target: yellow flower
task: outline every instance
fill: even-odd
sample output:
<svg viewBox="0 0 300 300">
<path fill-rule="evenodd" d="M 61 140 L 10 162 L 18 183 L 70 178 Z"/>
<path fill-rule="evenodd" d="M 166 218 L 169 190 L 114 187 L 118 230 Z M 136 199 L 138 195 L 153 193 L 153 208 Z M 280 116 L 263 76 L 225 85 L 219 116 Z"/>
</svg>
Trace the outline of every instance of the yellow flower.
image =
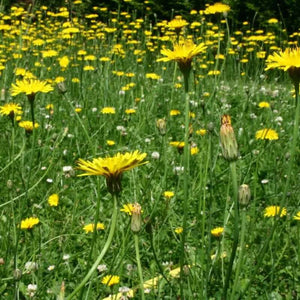
<svg viewBox="0 0 300 300">
<path fill-rule="evenodd" d="M 291 68 L 300 68 L 300 48 L 298 48 L 292 49 L 288 48 L 284 50 L 286 51 L 279 51 L 279 53 L 275 53 L 271 55 L 269 55 L 266 61 L 267 65 L 266 70 L 275 68 L 282 69 L 286 71 Z"/>
<path fill-rule="evenodd" d="M 16 115 L 21 115 L 22 113 L 22 109 L 20 105 L 19 104 L 11 103 L 7 103 L 2 106 L 0 106 L 0 113 L 1 115 L 10 116 L 13 118 Z"/>
<path fill-rule="evenodd" d="M 188 25 L 189 23 L 180 16 L 176 16 L 174 19 L 169 22 L 168 23 L 168 28 L 173 29 L 178 33 L 180 32 L 180 31 L 183 27 Z"/>
<path fill-rule="evenodd" d="M 279 211 L 280 213 L 280 217 L 286 216 L 287 212 L 286 208 L 283 207 L 281 210 L 280 206 L 269 206 L 265 208 L 264 213 L 264 217 L 274 217 L 278 215 L 279 215 Z"/>
<path fill-rule="evenodd" d="M 157 80 L 161 78 L 162 77 L 155 73 L 146 73 L 146 78 L 153 79 L 153 80 Z"/>
<path fill-rule="evenodd" d="M 270 106 L 271 105 L 267 102 L 263 101 L 261 102 L 257 105 L 261 108 L 269 108 Z"/>
<path fill-rule="evenodd" d="M 300 211 L 296 212 L 298 213 L 292 218 L 295 220 L 300 221 Z"/>
<path fill-rule="evenodd" d="M 101 282 L 102 283 L 108 286 L 111 286 L 119 283 L 120 279 L 120 277 L 115 275 L 108 275 L 104 277 Z"/>
<path fill-rule="evenodd" d="M 278 19 L 274 18 L 272 18 L 268 20 L 268 23 L 271 24 L 277 24 L 278 23 Z"/>
<path fill-rule="evenodd" d="M 127 114 L 135 114 L 136 112 L 136 110 L 134 109 L 126 109 L 125 112 Z"/>
<path fill-rule="evenodd" d="M 144 160 L 147 155 L 146 153 L 141 153 L 137 150 L 133 152 L 128 152 L 123 154 L 119 153 L 112 157 L 100 158 L 96 158 L 91 161 L 86 161 L 82 159 L 77 160 L 78 165 L 77 169 L 85 171 L 86 172 L 77 176 L 81 176 L 100 175 L 105 176 L 109 192 L 113 194 L 121 191 L 121 179 L 123 172 L 130 170 L 138 166 L 148 163 L 148 162 Z"/>
<path fill-rule="evenodd" d="M 113 107 L 104 107 L 101 111 L 102 114 L 115 114 L 115 108 Z"/>
<path fill-rule="evenodd" d="M 204 14 L 209 14 L 224 13 L 228 13 L 226 12 L 230 11 L 230 6 L 227 5 L 222 3 L 216 3 L 214 4 L 209 6 L 204 10 Z"/>
<path fill-rule="evenodd" d="M 76 113 L 80 113 L 82 110 L 82 108 L 80 107 L 76 107 L 75 110 Z"/>
<path fill-rule="evenodd" d="M 18 123 L 20 124 L 19 125 L 20 127 L 25 129 L 26 133 L 30 133 L 34 130 L 32 129 L 37 129 L 39 126 L 39 124 L 35 122 L 33 127 L 33 122 L 31 121 L 22 121 Z"/>
<path fill-rule="evenodd" d="M 94 232 L 94 230 L 95 224 L 88 224 L 84 226 L 83 229 L 86 233 L 93 232 Z M 105 228 L 104 224 L 102 223 L 97 223 L 96 230 L 104 230 Z"/>
<path fill-rule="evenodd" d="M 174 192 L 170 191 L 165 191 L 163 194 L 163 195 L 166 199 L 170 199 L 171 198 L 175 195 Z"/>
<path fill-rule="evenodd" d="M 165 49 L 161 50 L 161 54 L 165 55 L 167 57 L 163 57 L 157 60 L 158 61 L 163 61 L 165 62 L 174 60 L 175 61 L 179 64 L 179 67 L 182 72 L 190 71 L 192 59 L 199 54 L 205 52 L 206 48 L 206 46 L 202 43 L 198 45 L 196 45 L 190 40 L 183 40 L 178 43 L 174 44 L 174 50 Z"/>
<path fill-rule="evenodd" d="M 196 130 L 196 134 L 199 135 L 204 136 L 207 132 L 207 130 L 205 129 L 198 129 L 200 130 Z"/>
<path fill-rule="evenodd" d="M 70 61 L 68 57 L 67 56 L 63 56 L 63 57 L 59 59 L 59 63 L 61 67 L 61 68 L 65 68 L 69 65 Z"/>
<path fill-rule="evenodd" d="M 108 146 L 112 146 L 116 144 L 115 143 L 113 140 L 107 140 L 106 143 Z"/>
<path fill-rule="evenodd" d="M 263 139 L 272 140 L 278 140 L 278 135 L 276 131 L 271 129 L 261 129 L 263 130 L 258 130 L 256 133 L 255 137 L 256 139 L 260 139 L 265 140 Z"/>
<path fill-rule="evenodd" d="M 49 196 L 48 201 L 49 205 L 52 206 L 58 206 L 59 199 L 59 195 L 57 194 L 53 194 Z"/>
<path fill-rule="evenodd" d="M 222 227 L 217 227 L 211 230 L 211 234 L 215 237 L 219 237 L 223 234 L 224 230 L 224 228 Z"/>
<path fill-rule="evenodd" d="M 195 146 L 193 147 L 191 147 L 190 151 L 191 155 L 195 155 L 195 154 L 199 153 L 199 148 Z"/>
<path fill-rule="evenodd" d="M 35 217 L 29 217 L 31 218 L 26 218 L 26 219 L 21 221 L 20 228 L 23 229 L 32 229 L 33 227 L 39 223 L 39 219 Z"/>
<path fill-rule="evenodd" d="M 17 80 L 16 84 L 12 84 L 11 90 L 11 94 L 12 96 L 16 96 L 23 93 L 27 95 L 28 96 L 34 96 L 37 92 L 47 93 L 53 90 L 53 87 L 45 81 L 35 80 L 37 79 L 24 79 L 21 81 Z"/>
<path fill-rule="evenodd" d="M 183 228 L 182 227 L 179 227 L 175 228 L 174 232 L 178 234 L 181 234 L 183 232 Z"/>
<path fill-rule="evenodd" d="M 173 116 L 180 115 L 180 111 L 176 109 L 170 111 L 170 116 Z"/>
<path fill-rule="evenodd" d="M 127 203 L 129 204 L 124 204 L 122 209 L 119 210 L 123 212 L 124 212 L 131 216 L 132 214 L 133 208 L 133 204 L 131 203 Z"/>
</svg>

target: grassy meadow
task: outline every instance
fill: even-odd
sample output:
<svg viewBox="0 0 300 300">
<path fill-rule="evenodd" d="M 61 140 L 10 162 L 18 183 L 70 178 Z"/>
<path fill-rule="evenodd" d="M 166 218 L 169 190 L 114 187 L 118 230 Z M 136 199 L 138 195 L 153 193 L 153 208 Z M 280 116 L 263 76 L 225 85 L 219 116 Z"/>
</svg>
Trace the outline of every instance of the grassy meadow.
<svg viewBox="0 0 300 300">
<path fill-rule="evenodd" d="M 188 19 L 153 20 L 151 10 L 145 0 L 145 15 L 136 18 L 136 11 L 110 11 L 104 7 L 97 7 L 88 15 L 79 15 L 81 1 L 74 1 L 71 14 L 66 6 L 51 12 L 46 6 L 34 7 L 34 14 L 20 7 L 11 7 L 10 13 L 0 13 L 0 136 L 1 140 L 0 155 L 0 299 L 294 299 L 298 299 L 300 292 L 300 200 L 299 106 L 297 96 L 299 66 L 286 72 L 277 68 L 268 70 L 268 56 L 281 50 L 297 46 L 300 33 L 287 33 L 277 19 L 266 20 L 260 29 L 253 29 L 248 21 L 237 30 L 228 22 L 229 8 L 206 7 L 203 11 L 191 11 Z M 110 167 L 121 170 L 118 179 L 102 170 L 97 176 L 77 176 L 85 173 L 79 164 L 99 158 L 110 162 L 109 157 L 113 157 Z M 167 50 L 188 40 L 203 45 L 202 51 L 188 57 L 189 62 L 182 67 L 181 53 L 165 61 Z M 122 162 L 116 154 L 126 156 Z M 127 160 L 127 155 L 133 155 L 132 161 Z"/>
</svg>

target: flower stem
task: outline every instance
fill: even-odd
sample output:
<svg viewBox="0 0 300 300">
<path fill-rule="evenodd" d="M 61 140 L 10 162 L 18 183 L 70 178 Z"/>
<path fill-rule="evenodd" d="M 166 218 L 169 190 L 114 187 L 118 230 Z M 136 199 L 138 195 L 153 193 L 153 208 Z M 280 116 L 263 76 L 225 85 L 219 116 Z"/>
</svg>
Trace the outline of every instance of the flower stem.
<svg viewBox="0 0 300 300">
<path fill-rule="evenodd" d="M 114 205 L 112 217 L 110 229 L 106 242 L 100 254 L 92 266 L 89 271 L 81 282 L 75 289 L 65 300 L 69 300 L 73 298 L 83 287 L 87 281 L 88 281 L 108 250 L 113 238 L 116 226 L 118 210 L 117 209 L 117 198 L 118 198 L 116 194 L 113 195 Z"/>
<path fill-rule="evenodd" d="M 139 241 L 138 234 L 134 234 L 135 250 L 136 254 L 136 258 L 138 270 L 139 275 L 140 283 L 141 299 L 143 300 L 145 299 L 144 292 L 144 285 L 142 269 L 141 265 L 139 249 Z"/>
<path fill-rule="evenodd" d="M 238 246 L 239 234 L 239 218 L 238 197 L 238 187 L 237 180 L 236 165 L 235 161 L 231 162 L 230 163 L 230 167 L 232 179 L 233 188 L 234 210 L 234 227 L 233 238 L 233 242 L 230 259 L 226 275 L 222 299 L 226 300 L 227 298 L 227 292 L 232 272 L 234 259 L 235 259 L 237 247 Z"/>
<path fill-rule="evenodd" d="M 184 74 L 185 92 L 184 96 L 185 102 L 185 121 L 184 126 L 185 124 L 184 147 L 184 156 L 183 160 L 184 168 L 184 190 L 183 213 L 183 232 L 181 242 L 180 268 L 180 291 L 181 299 L 184 299 L 183 288 L 184 276 L 183 269 L 185 257 L 184 250 L 185 243 L 186 237 L 187 219 L 189 200 L 189 164 L 190 154 L 188 140 L 189 142 L 189 99 L 188 90 L 189 72 L 185 72 Z"/>
</svg>

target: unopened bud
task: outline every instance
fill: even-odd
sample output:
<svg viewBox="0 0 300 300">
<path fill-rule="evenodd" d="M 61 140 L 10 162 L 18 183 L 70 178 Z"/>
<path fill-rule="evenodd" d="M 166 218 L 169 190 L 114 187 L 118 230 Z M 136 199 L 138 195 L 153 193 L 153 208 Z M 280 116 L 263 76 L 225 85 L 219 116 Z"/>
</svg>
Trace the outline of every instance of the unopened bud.
<svg viewBox="0 0 300 300">
<path fill-rule="evenodd" d="M 221 145 L 224 158 L 229 161 L 233 161 L 237 159 L 238 157 L 238 148 L 235 136 L 234 131 L 231 125 L 231 119 L 229 115 L 223 115 L 221 119 L 220 138 Z"/>
<path fill-rule="evenodd" d="M 10 180 L 7 180 L 7 187 L 8 189 L 12 189 L 13 185 L 13 184 L 12 180 L 8 179 Z"/>
<path fill-rule="evenodd" d="M 140 231 L 141 227 L 142 220 L 141 219 L 141 207 L 139 203 L 135 203 L 133 206 L 132 214 L 131 219 L 131 229 L 134 233 L 138 233 Z"/>
<path fill-rule="evenodd" d="M 164 119 L 159 119 L 156 121 L 156 125 L 161 135 L 165 135 L 166 133 L 166 120 Z"/>
<path fill-rule="evenodd" d="M 13 276 L 15 280 L 20 280 L 22 276 L 22 271 L 19 269 L 15 269 L 13 272 Z"/>
<path fill-rule="evenodd" d="M 64 81 L 57 83 L 57 87 L 59 92 L 62 94 L 66 93 L 67 91 L 67 89 Z"/>
<path fill-rule="evenodd" d="M 238 197 L 239 195 L 239 201 L 240 205 L 244 206 L 248 205 L 249 201 L 250 201 L 251 195 L 250 187 L 246 184 L 242 184 L 239 188 Z"/>
<path fill-rule="evenodd" d="M 1 89 L 1 96 L 0 97 L 1 101 L 5 101 L 5 89 Z"/>
<path fill-rule="evenodd" d="M 5 263 L 4 259 L 2 258 L 0 258 L 0 265 L 4 265 Z"/>
</svg>

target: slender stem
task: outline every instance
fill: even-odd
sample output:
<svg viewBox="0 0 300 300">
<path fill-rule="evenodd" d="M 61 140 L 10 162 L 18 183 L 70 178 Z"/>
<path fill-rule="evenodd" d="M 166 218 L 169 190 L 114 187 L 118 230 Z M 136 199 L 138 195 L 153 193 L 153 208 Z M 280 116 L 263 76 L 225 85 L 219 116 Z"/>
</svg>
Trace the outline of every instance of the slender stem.
<svg viewBox="0 0 300 300">
<path fill-rule="evenodd" d="M 239 218 L 238 197 L 238 187 L 237 180 L 236 165 L 235 161 L 230 163 L 230 167 L 232 178 L 233 189 L 234 209 L 234 223 L 233 242 L 232 249 L 229 263 L 226 275 L 222 299 L 226 300 L 227 298 L 227 291 L 229 287 L 229 284 L 232 272 L 234 259 L 235 259 L 237 247 L 238 246 L 239 234 Z"/>
<path fill-rule="evenodd" d="M 31 117 L 33 125 L 33 130 L 34 128 L 35 123 L 34 110 L 34 101 L 33 100 L 29 100 L 31 113 Z"/>
<path fill-rule="evenodd" d="M 140 283 L 141 299 L 143 300 L 145 299 L 144 292 L 144 285 L 142 269 L 141 265 L 139 249 L 139 241 L 138 234 L 134 234 L 135 250 L 136 254 L 136 258 L 138 270 L 139 275 Z"/>
<path fill-rule="evenodd" d="M 83 287 L 90 278 L 92 275 L 108 250 L 112 241 L 116 227 L 118 210 L 117 207 L 117 198 L 118 198 L 116 194 L 113 195 L 114 205 L 113 212 L 111 222 L 110 230 L 107 239 L 103 248 L 101 252 L 89 271 L 81 282 L 75 289 L 65 300 L 69 300 L 73 298 Z"/>
<path fill-rule="evenodd" d="M 183 269 L 185 257 L 184 250 L 185 243 L 186 237 L 187 219 L 189 200 L 189 165 L 190 153 L 188 141 L 189 141 L 189 101 L 188 88 L 189 72 L 185 72 L 184 74 L 185 92 L 184 96 L 185 102 L 185 124 L 184 147 L 184 156 L 183 160 L 184 168 L 184 190 L 183 213 L 183 230 L 181 242 L 180 268 L 180 291 L 181 299 L 184 299 L 183 287 L 184 277 Z"/>
</svg>

